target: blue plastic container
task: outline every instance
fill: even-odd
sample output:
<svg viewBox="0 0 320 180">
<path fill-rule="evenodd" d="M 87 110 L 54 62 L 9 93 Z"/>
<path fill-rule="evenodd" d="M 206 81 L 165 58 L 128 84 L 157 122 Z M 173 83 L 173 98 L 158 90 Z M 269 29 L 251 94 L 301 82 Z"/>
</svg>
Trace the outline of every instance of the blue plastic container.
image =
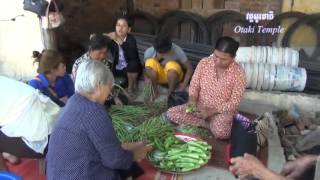
<svg viewBox="0 0 320 180">
<path fill-rule="evenodd" d="M 22 178 L 11 173 L 5 172 L 0 172 L 0 180 L 22 180 Z"/>
</svg>

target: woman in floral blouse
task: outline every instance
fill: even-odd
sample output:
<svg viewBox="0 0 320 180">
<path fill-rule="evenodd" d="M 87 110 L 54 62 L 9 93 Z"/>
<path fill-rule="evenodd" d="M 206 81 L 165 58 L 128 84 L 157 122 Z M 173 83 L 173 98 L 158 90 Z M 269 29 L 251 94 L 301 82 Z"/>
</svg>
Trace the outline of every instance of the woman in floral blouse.
<svg viewBox="0 0 320 180">
<path fill-rule="evenodd" d="M 246 82 L 245 73 L 241 66 L 235 62 L 234 58 L 240 43 L 229 37 L 223 37 L 218 40 L 213 54 L 208 57 L 202 59 L 199 63 L 192 78 L 189 89 L 189 100 L 187 104 L 174 107 L 168 110 L 168 116 L 171 121 L 180 124 L 187 124 L 209 128 L 215 137 L 219 139 L 227 139 L 230 137 L 232 124 L 234 115 L 237 111 L 246 86 Z M 188 106 L 192 106 L 196 107 L 194 112 L 188 113 L 187 114 L 186 109 Z"/>
</svg>

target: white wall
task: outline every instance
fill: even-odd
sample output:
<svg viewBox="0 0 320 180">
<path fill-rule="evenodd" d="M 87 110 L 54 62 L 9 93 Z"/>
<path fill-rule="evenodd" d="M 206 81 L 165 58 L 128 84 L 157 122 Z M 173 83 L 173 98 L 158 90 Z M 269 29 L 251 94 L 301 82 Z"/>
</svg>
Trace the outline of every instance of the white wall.
<svg viewBox="0 0 320 180">
<path fill-rule="evenodd" d="M 32 52 L 33 50 L 37 50 L 41 52 L 43 48 L 41 37 L 41 34 L 38 17 L 33 13 L 23 10 L 23 0 L 0 0 L 0 75 L 4 75 L 19 80 L 27 80 L 35 76 L 37 67 L 36 65 L 33 65 Z M 23 14 L 23 17 L 19 17 L 14 21 L 4 21 L 2 20 L 10 19 L 16 16 Z"/>
</svg>

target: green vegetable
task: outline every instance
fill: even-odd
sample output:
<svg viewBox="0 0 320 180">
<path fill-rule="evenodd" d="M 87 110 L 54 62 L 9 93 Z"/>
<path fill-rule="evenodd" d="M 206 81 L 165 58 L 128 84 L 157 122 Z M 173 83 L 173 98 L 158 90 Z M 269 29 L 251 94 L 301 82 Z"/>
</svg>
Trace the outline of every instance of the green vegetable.
<svg viewBox="0 0 320 180">
<path fill-rule="evenodd" d="M 205 145 L 201 145 L 193 141 L 187 143 L 189 146 L 189 148 L 193 147 L 201 149 L 203 152 L 207 150 L 209 148 Z"/>
<path fill-rule="evenodd" d="M 199 154 L 191 153 L 185 152 L 187 153 L 184 153 L 178 154 L 182 157 L 190 158 L 199 159 L 200 158 Z"/>
<path fill-rule="evenodd" d="M 178 163 L 174 166 L 184 168 L 190 168 L 195 167 L 195 164 L 191 163 Z"/>
<path fill-rule="evenodd" d="M 179 159 L 175 162 L 179 163 L 183 162 L 188 163 L 201 164 L 205 162 L 201 159 L 199 160 L 191 158 L 181 158 Z"/>
<path fill-rule="evenodd" d="M 196 105 L 194 104 L 188 104 L 186 108 L 186 113 L 192 113 L 196 111 Z"/>
<path fill-rule="evenodd" d="M 154 89 L 152 85 L 152 83 L 146 83 L 143 89 L 143 93 L 144 99 L 145 104 L 150 104 L 153 100 L 155 98 L 155 94 Z"/>
<path fill-rule="evenodd" d="M 151 162 L 156 161 L 153 159 L 157 159 L 156 166 L 157 164 L 160 169 L 164 170 L 176 172 L 185 172 L 193 170 L 198 168 L 207 163 L 211 157 L 211 147 L 207 142 L 201 141 L 183 142 L 179 140 L 174 136 L 172 134 L 168 134 L 164 140 L 162 139 L 160 142 L 164 143 L 158 148 L 159 145 L 154 146 L 159 150 L 155 150 L 161 153 L 161 158 L 159 158 L 159 154 L 157 157 L 151 158 Z M 154 140 L 155 144 L 159 143 L 158 139 Z"/>
<path fill-rule="evenodd" d="M 127 135 L 130 134 L 131 131 L 134 127 L 129 123 L 125 121 L 124 122 L 121 118 L 117 118 L 117 117 L 112 120 L 113 126 L 115 129 L 117 136 L 121 142 L 131 141 L 130 140 L 130 136 Z"/>
<path fill-rule="evenodd" d="M 191 167 L 187 168 L 183 168 L 182 167 L 181 172 L 187 172 L 192 170 L 196 168 L 194 167 L 189 168 Z"/>
<path fill-rule="evenodd" d="M 165 156 L 165 159 L 168 160 L 176 160 L 182 157 L 178 154 L 174 155 L 171 155 Z"/>
<path fill-rule="evenodd" d="M 146 141 L 153 142 L 157 140 L 158 145 L 159 145 L 160 142 L 162 147 L 164 147 L 164 142 L 166 138 L 166 137 L 174 135 L 173 134 L 173 127 L 167 122 L 160 119 L 160 117 L 157 117 L 150 120 L 143 122 L 142 124 L 135 128 L 133 133 L 134 135 L 133 141 Z"/>
<path fill-rule="evenodd" d="M 210 134 L 209 130 L 203 128 L 191 126 L 192 125 L 186 125 L 178 127 L 177 131 L 180 132 L 187 134 L 195 135 L 203 137 L 209 137 L 211 136 L 211 132 Z"/>
<path fill-rule="evenodd" d="M 166 153 L 169 155 L 174 155 L 179 153 L 184 152 L 187 150 L 183 148 L 179 149 L 172 149 Z"/>
<path fill-rule="evenodd" d="M 201 154 L 205 154 L 205 150 L 202 149 L 197 147 L 192 146 L 188 146 L 188 150 L 191 152 L 195 152 Z"/>
</svg>

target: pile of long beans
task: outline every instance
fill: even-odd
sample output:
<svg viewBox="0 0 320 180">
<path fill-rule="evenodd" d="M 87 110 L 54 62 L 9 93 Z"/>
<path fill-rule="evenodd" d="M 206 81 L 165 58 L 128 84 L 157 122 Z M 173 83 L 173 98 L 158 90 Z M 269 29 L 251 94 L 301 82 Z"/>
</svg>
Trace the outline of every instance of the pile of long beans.
<svg viewBox="0 0 320 180">
<path fill-rule="evenodd" d="M 167 122 L 159 117 L 155 117 L 155 118 L 148 120 L 144 122 L 133 130 L 131 135 L 132 139 L 131 139 L 133 142 L 138 141 L 147 141 L 151 143 L 152 143 L 156 142 L 154 141 L 163 142 L 168 135 L 172 135 L 173 133 L 173 128 L 170 123 Z"/>
<path fill-rule="evenodd" d="M 121 142 L 130 142 L 147 141 L 151 143 L 155 141 L 159 142 L 163 141 L 165 137 L 169 134 L 173 134 L 173 128 L 170 123 L 169 123 L 164 120 L 159 116 L 151 118 L 148 116 L 153 116 L 157 114 L 152 109 L 149 105 L 149 109 L 145 106 L 113 106 L 110 113 L 111 113 L 113 125 L 118 137 Z M 163 104 L 154 104 L 155 108 L 163 107 Z"/>
<path fill-rule="evenodd" d="M 154 117 L 159 115 L 167 110 L 167 102 L 164 100 L 160 100 L 162 101 L 156 101 L 151 104 L 147 104 L 141 105 L 145 107 L 149 110 L 150 114 L 150 117 Z"/>
<path fill-rule="evenodd" d="M 123 119 L 122 120 L 132 124 L 134 125 L 138 125 L 142 123 L 149 115 L 150 114 L 150 110 L 147 107 L 143 106 L 139 106 L 129 105 L 121 106 L 115 105 L 111 107 L 110 113 L 113 119 L 115 118 L 119 119 Z"/>
<path fill-rule="evenodd" d="M 129 142 L 131 140 L 130 133 L 133 131 L 134 127 L 133 125 L 125 121 L 118 117 L 113 117 L 112 121 L 114 129 L 115 129 L 117 136 L 121 142 Z"/>
</svg>

